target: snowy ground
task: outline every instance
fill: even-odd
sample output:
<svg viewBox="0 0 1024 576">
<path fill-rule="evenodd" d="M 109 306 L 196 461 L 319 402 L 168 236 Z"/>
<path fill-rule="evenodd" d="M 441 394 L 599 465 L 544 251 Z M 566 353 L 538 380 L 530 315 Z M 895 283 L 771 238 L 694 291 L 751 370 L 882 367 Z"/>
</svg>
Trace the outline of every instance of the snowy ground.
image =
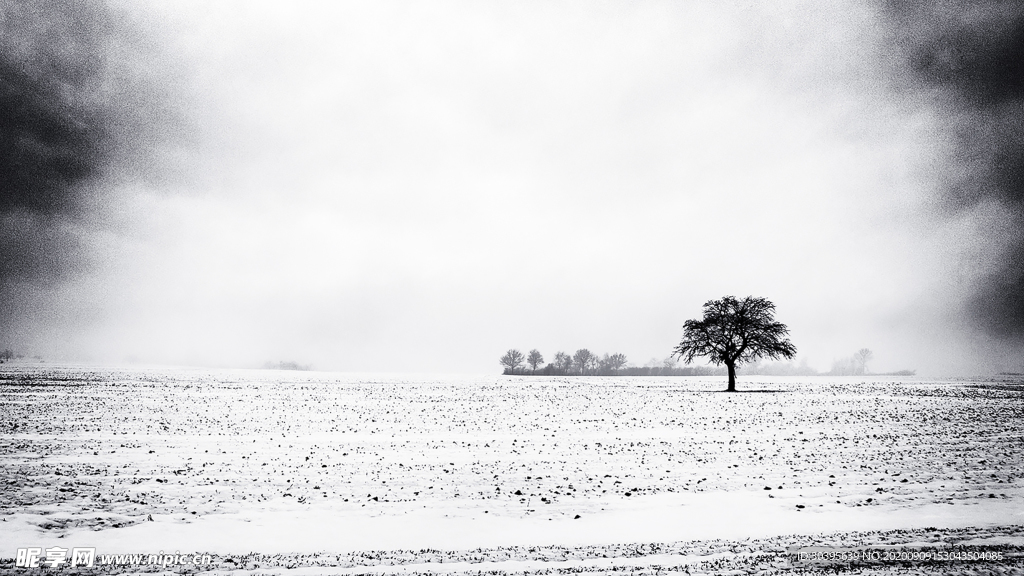
<svg viewBox="0 0 1024 576">
<path fill-rule="evenodd" d="M 0 365 L 0 559 L 0 572 L 26 572 L 12 566 L 17 547 L 89 546 L 102 553 L 210 552 L 216 569 L 300 573 L 627 571 L 713 570 L 749 572 L 785 570 L 782 549 L 795 544 L 911 543 L 960 544 L 1005 551 L 1009 561 L 969 565 L 971 570 L 1024 570 L 1024 385 L 1017 381 L 932 381 L 886 378 L 746 378 L 739 383 L 746 393 L 726 394 L 718 378 L 393 377 L 266 371 L 131 370 Z M 930 573 L 957 573 L 966 567 L 940 563 L 913 568 Z"/>
</svg>

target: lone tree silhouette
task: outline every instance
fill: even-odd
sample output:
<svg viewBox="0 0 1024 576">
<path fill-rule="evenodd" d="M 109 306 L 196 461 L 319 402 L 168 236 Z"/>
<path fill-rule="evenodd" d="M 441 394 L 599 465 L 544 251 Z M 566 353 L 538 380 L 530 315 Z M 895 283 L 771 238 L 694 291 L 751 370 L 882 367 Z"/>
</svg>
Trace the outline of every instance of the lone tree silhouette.
<svg viewBox="0 0 1024 576">
<path fill-rule="evenodd" d="M 703 320 L 687 320 L 684 325 L 684 336 L 679 345 L 674 348 L 673 356 L 678 355 L 687 365 L 698 357 L 707 357 L 716 365 L 725 364 L 728 369 L 728 391 L 736 391 L 735 384 L 736 366 L 759 358 L 790 359 L 794 357 L 797 348 L 786 338 L 789 329 L 783 324 L 774 320 L 775 305 L 764 298 L 749 296 L 739 300 L 732 296 L 726 296 L 719 300 L 708 301 L 703 305 L 704 315 Z"/>
</svg>

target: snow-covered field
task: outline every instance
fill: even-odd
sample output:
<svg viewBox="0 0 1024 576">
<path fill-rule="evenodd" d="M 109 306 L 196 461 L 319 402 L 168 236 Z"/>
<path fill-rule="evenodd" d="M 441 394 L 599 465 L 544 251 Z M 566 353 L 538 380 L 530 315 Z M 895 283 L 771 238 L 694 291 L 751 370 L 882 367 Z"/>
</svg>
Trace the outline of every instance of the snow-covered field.
<svg viewBox="0 0 1024 576">
<path fill-rule="evenodd" d="M 738 394 L 727 394 L 720 378 L 607 378 L 342 375 L 312 372 L 113 369 L 5 365 L 0 367 L 0 554 L 0 572 L 40 570 L 12 566 L 18 547 L 95 547 L 98 554 L 204 552 L 215 558 L 211 569 L 300 573 L 483 572 L 740 570 L 746 572 L 785 570 L 782 550 L 789 545 L 887 543 L 963 544 L 1006 553 L 1007 561 L 971 564 L 969 569 L 1024 571 L 1024 386 L 1018 380 L 932 381 L 910 378 L 741 378 Z M 914 568 L 929 572 L 956 573 L 968 567 L 946 562 Z M 155 568 L 107 566 L 104 572 Z"/>
</svg>

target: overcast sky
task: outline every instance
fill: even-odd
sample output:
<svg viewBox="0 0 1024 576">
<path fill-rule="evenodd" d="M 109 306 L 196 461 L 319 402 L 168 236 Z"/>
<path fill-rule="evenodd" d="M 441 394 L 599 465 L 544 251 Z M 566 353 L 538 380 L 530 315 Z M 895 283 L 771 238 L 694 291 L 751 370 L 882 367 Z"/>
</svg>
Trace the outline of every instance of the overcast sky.
<svg viewBox="0 0 1024 576">
<path fill-rule="evenodd" d="M 325 370 L 499 372 L 498 358 L 507 348 L 539 349 L 550 362 L 556 351 L 622 352 L 636 365 L 667 357 L 705 301 L 731 294 L 772 299 L 802 357 L 819 370 L 865 346 L 876 353 L 871 370 L 913 369 L 932 375 L 1022 368 L 1011 345 L 988 336 L 967 318 L 967 301 L 987 273 L 998 267 L 1018 229 L 999 203 L 982 201 L 965 210 L 943 210 L 940 190 L 963 169 L 943 92 L 921 83 L 909 70 L 881 8 L 854 0 L 756 3 L 690 2 L 153 2 L 120 6 L 163 56 L 146 64 L 159 85 L 170 86 L 188 129 L 163 155 L 173 177 L 105 179 L 73 222 L 86 264 L 52 283 L 26 283 L 7 333 L 10 346 L 56 358 L 243 367 L 287 359 Z"/>
</svg>

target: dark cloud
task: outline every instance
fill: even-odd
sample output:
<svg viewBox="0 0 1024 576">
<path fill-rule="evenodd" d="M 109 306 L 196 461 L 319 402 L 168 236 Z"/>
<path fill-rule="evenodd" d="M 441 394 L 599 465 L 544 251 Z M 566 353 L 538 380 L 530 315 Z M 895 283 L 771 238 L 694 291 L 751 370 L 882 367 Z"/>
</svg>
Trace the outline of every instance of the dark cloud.
<svg viewBox="0 0 1024 576">
<path fill-rule="evenodd" d="M 151 186 L 174 176 L 174 149 L 184 144 L 187 134 L 177 68 L 157 47 L 158 43 L 144 30 L 144 22 L 103 2 L 31 0 L 0 4 L 0 338 L 11 340 L 10 328 L 32 313 L 33 293 L 42 298 L 66 280 L 88 271 L 89 236 L 104 230 L 103 206 L 113 188 L 130 182 Z"/>
<path fill-rule="evenodd" d="M 965 0 L 954 2 L 892 2 L 889 7 L 904 54 L 916 79 L 928 88 L 940 90 L 957 144 L 958 175 L 947 183 L 945 205 L 953 211 L 971 210 L 983 202 L 996 201 L 1006 216 L 1014 222 L 1016 237 L 995 270 L 985 277 L 969 303 L 969 312 L 978 325 L 993 336 L 1014 341 L 1024 340 L 1024 176 L 1024 6 L 1018 2 Z"/>
<path fill-rule="evenodd" d="M 0 192 L 0 208 L 5 214 L 20 210 L 41 214 L 69 213 L 76 210 L 83 183 L 99 177 L 110 157 L 113 142 L 106 128 L 109 112 L 103 93 L 106 52 L 103 42 L 110 34 L 111 19 L 99 6 L 85 3 L 28 3 L 9 3 L 4 10 L 0 52 L 0 176 L 3 182 Z"/>
</svg>

